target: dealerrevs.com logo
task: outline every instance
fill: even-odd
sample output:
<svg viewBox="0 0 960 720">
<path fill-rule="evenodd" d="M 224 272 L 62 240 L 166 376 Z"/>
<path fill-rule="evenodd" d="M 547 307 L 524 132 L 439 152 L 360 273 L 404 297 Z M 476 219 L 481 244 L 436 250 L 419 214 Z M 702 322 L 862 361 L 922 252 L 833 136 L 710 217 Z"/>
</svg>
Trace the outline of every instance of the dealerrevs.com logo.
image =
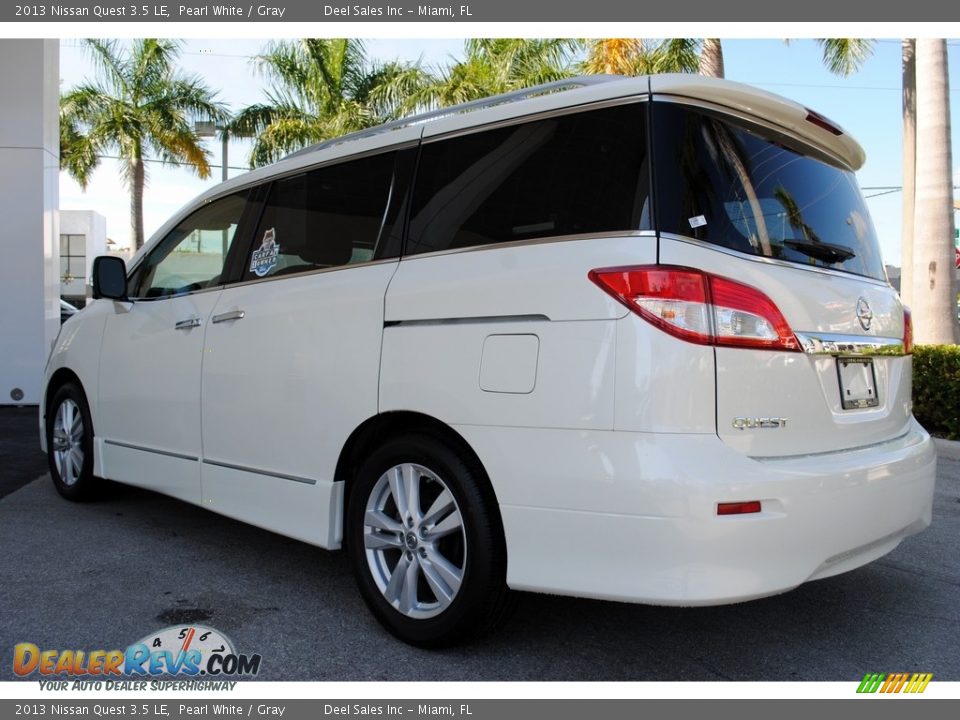
<svg viewBox="0 0 960 720">
<path fill-rule="evenodd" d="M 260 670 L 261 654 L 237 654 L 232 642 L 220 632 L 212 628 L 199 625 L 169 627 L 147 636 L 123 649 L 105 650 L 41 649 L 37 644 L 26 642 L 17 644 L 14 649 L 13 670 L 18 677 L 26 677 L 38 674 L 42 679 L 101 680 L 109 681 L 120 678 L 151 678 L 161 676 L 176 676 L 196 679 L 222 680 L 256 676 Z M 110 683 L 119 687 L 105 689 L 146 689 L 140 688 L 120 687 L 120 683 Z"/>
<path fill-rule="evenodd" d="M 858 687 L 856 692 L 870 694 L 874 693 L 889 694 L 903 693 L 910 694 L 916 694 L 923 693 L 932 678 L 932 673 L 867 673 Z"/>
</svg>

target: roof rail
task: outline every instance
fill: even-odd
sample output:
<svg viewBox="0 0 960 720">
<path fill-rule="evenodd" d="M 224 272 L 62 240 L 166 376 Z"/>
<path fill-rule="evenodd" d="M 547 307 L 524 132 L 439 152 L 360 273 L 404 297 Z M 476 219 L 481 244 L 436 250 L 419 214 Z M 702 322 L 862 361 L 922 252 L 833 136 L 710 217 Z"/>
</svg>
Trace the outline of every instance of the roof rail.
<svg viewBox="0 0 960 720">
<path fill-rule="evenodd" d="M 378 135 L 387 132 L 459 114 L 519 101 L 554 92 L 589 86 L 622 79 L 624 76 L 608 74 L 577 76 L 451 106 L 440 108 L 389 122 L 370 128 L 357 131 L 306 147 L 286 155 L 283 159 L 292 158 L 344 143 Z"/>
</svg>

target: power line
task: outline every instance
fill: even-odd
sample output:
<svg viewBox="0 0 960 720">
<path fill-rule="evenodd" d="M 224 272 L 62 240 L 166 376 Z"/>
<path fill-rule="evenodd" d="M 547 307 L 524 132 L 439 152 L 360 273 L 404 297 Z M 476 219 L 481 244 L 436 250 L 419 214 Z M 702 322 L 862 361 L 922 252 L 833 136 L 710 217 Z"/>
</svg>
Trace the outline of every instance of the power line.
<svg viewBox="0 0 960 720">
<path fill-rule="evenodd" d="M 880 190 L 902 190 L 902 185 L 887 185 L 885 186 L 861 186 L 861 190 L 865 191 Z M 960 185 L 954 185 L 952 189 L 960 189 Z"/>
<path fill-rule="evenodd" d="M 198 167 L 197 163 L 185 161 L 172 161 L 153 158 L 142 158 L 142 162 L 149 163 L 157 163 L 162 165 L 178 167 Z M 124 161 L 128 159 L 119 156 L 105 155 L 98 155 L 98 159 L 107 159 Z M 228 165 L 227 170 L 237 170 L 245 172 L 250 171 L 251 167 L 237 166 L 232 166 Z M 214 169 L 222 169 L 222 164 L 208 164 L 207 167 Z"/>
<path fill-rule="evenodd" d="M 828 84 L 808 84 L 792 83 L 762 82 L 745 80 L 741 81 L 737 81 L 757 86 L 782 87 L 793 87 L 823 89 L 858 90 L 883 91 L 895 91 L 900 92 L 902 88 L 898 86 L 864 86 L 850 85 Z M 949 93 L 960 92 L 960 88 L 949 88 Z"/>
<path fill-rule="evenodd" d="M 867 195 L 864 196 L 864 199 L 869 199 L 886 195 L 891 194 L 902 192 L 902 188 L 896 188 L 892 189 Z"/>
<path fill-rule="evenodd" d="M 251 55 L 217 53 L 210 51 L 182 51 L 180 54 L 207 57 L 216 57 L 237 59 L 254 60 L 259 56 Z"/>
<path fill-rule="evenodd" d="M 895 44 L 899 45 L 903 42 L 901 40 L 891 39 L 879 39 L 874 41 L 879 44 Z M 960 45 L 960 40 L 947 40 L 946 43 L 948 45 Z"/>
</svg>

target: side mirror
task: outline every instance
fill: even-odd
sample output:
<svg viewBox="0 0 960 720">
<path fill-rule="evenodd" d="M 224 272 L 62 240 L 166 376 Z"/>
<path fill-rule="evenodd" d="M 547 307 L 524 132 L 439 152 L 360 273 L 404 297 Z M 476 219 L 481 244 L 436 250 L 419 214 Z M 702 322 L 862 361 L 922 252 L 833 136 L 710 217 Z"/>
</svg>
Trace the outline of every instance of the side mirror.
<svg viewBox="0 0 960 720">
<path fill-rule="evenodd" d="M 104 298 L 123 301 L 127 301 L 127 283 L 126 268 L 123 259 L 112 256 L 100 256 L 94 259 L 92 274 L 93 289 L 92 294 L 94 299 Z"/>
</svg>

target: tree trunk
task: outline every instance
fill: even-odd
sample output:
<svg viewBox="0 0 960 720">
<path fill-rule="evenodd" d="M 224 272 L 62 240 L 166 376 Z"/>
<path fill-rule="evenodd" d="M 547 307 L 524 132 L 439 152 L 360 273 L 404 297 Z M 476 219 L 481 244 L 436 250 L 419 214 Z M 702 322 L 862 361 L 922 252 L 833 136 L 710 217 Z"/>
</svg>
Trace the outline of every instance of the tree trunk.
<svg viewBox="0 0 960 720">
<path fill-rule="evenodd" d="M 134 241 L 135 250 L 139 250 L 144 245 L 143 212 L 144 170 L 142 157 L 136 156 L 131 160 L 131 204 L 130 208 L 131 228 L 131 236 Z"/>
<path fill-rule="evenodd" d="M 903 39 L 902 44 L 902 111 L 903 133 L 902 162 L 902 207 L 900 292 L 903 303 L 910 307 L 913 305 L 913 280 L 914 252 L 913 245 L 915 198 L 916 154 L 916 39 Z"/>
<path fill-rule="evenodd" d="M 949 95 L 946 42 L 942 39 L 916 39 L 916 89 L 917 111 L 916 136 L 916 195 L 914 237 L 913 320 L 914 336 L 917 343 L 950 344 L 957 340 L 956 304 L 954 282 L 953 213 Z"/>
<path fill-rule="evenodd" d="M 717 38 L 706 38 L 704 40 L 700 55 L 700 66 L 699 73 L 704 76 L 724 78 L 724 66 L 721 40 Z"/>
</svg>

